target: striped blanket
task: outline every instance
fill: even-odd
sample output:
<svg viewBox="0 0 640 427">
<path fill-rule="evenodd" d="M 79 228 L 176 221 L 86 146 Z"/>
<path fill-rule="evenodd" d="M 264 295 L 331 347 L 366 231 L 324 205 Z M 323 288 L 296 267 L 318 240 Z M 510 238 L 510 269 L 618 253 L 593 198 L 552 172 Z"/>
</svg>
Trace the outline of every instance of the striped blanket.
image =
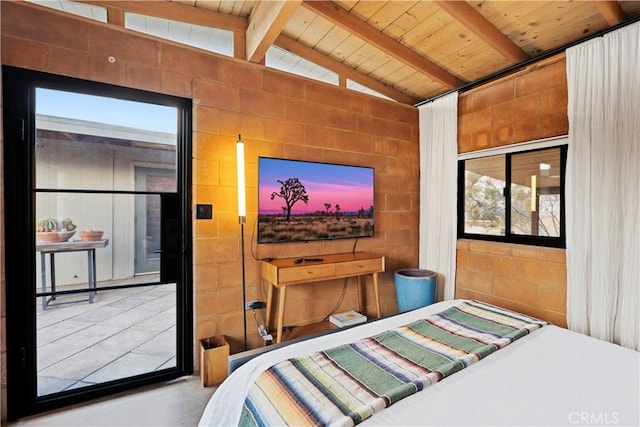
<svg viewBox="0 0 640 427">
<path fill-rule="evenodd" d="M 394 403 L 464 368 L 521 337 L 543 326 L 545 322 L 503 309 L 473 301 L 463 301 L 441 312 L 400 327 L 348 344 L 304 356 L 288 359 L 273 366 L 259 376 L 251 387 L 245 401 L 240 422 L 243 426 L 254 425 L 355 425 Z"/>
</svg>

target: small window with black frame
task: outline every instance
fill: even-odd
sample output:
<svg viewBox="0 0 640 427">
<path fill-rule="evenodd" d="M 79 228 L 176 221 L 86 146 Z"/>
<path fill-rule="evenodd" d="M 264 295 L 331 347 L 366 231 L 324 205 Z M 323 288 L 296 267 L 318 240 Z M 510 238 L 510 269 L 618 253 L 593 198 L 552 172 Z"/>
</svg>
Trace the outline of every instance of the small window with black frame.
<svg viewBox="0 0 640 427">
<path fill-rule="evenodd" d="M 567 145 L 469 158 L 459 161 L 458 198 L 458 238 L 466 238 L 553 247 L 565 247 L 564 192 L 564 181 Z"/>
</svg>

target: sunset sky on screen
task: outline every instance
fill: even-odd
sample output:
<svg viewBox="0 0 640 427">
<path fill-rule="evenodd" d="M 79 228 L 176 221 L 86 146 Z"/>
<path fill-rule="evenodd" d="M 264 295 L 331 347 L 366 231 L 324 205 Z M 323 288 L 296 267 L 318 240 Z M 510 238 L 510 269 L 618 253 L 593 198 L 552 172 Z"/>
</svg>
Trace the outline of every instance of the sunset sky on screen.
<svg viewBox="0 0 640 427">
<path fill-rule="evenodd" d="M 308 205 L 301 201 L 295 204 L 292 210 L 293 215 L 320 211 L 325 212 L 324 203 L 331 203 L 330 212 L 335 212 L 335 205 L 339 203 L 341 212 L 350 212 L 357 211 L 361 208 L 367 210 L 374 204 L 373 193 L 374 170 L 371 168 L 299 161 L 265 158 L 259 158 L 259 214 L 283 213 L 282 208 L 286 204 L 281 197 L 269 198 L 273 191 L 279 194 L 281 185 L 277 181 L 285 181 L 290 178 L 298 178 L 304 186 L 309 197 Z"/>
</svg>

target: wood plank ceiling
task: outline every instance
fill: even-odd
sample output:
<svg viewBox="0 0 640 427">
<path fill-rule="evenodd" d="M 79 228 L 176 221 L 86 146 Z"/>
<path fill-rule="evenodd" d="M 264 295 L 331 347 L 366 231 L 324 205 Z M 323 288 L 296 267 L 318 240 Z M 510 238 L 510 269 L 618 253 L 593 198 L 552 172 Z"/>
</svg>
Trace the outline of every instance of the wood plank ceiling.
<svg viewBox="0 0 640 427">
<path fill-rule="evenodd" d="M 122 26 L 124 12 L 129 12 L 234 31 L 234 56 L 255 63 L 263 63 L 267 49 L 275 45 L 337 73 L 342 86 L 349 79 L 403 103 L 414 104 L 549 54 L 564 46 L 610 28 L 636 21 L 640 15 L 640 1 L 442 1 L 388 1 L 354 0 L 317 1 L 301 0 L 237 1 L 229 0 L 164 0 L 160 1 L 88 0 L 83 3 L 107 7 L 109 23 Z"/>
</svg>

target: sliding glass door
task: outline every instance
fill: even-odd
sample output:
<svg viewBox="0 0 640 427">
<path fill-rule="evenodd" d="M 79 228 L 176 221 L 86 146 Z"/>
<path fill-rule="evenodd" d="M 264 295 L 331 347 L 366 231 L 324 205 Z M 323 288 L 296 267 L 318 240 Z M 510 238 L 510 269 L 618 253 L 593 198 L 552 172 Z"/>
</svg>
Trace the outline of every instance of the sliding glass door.
<svg viewBox="0 0 640 427">
<path fill-rule="evenodd" d="M 4 70 L 5 89 L 11 83 L 11 104 L 5 111 L 5 159 L 12 174 L 5 179 L 7 193 L 15 203 L 7 206 L 7 245 L 17 249 L 12 257 L 7 253 L 7 302 L 17 309 L 7 310 L 9 368 L 8 397 L 10 415 L 20 416 L 123 389 L 188 373 L 192 371 L 190 247 L 189 181 L 187 167 L 190 150 L 190 120 L 191 104 L 189 100 L 9 68 Z M 28 381 L 20 383 L 14 375 L 20 371 Z"/>
</svg>

